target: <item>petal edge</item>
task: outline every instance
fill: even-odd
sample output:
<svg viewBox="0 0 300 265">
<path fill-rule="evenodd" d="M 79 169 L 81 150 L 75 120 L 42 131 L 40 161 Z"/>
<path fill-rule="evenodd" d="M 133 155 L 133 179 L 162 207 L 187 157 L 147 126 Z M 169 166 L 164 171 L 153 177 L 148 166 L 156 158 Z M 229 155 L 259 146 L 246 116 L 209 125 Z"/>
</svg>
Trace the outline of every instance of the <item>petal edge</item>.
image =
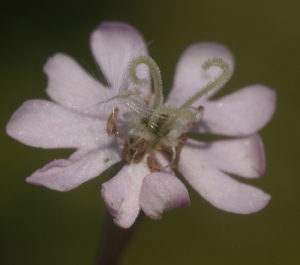
<svg viewBox="0 0 300 265">
<path fill-rule="evenodd" d="M 170 174 L 162 173 L 151 173 L 144 178 L 141 191 L 140 199 L 140 203 L 141 207 L 145 214 L 154 219 L 160 219 L 163 212 L 171 210 L 175 210 L 181 208 L 189 206 L 190 202 L 188 192 L 186 188 L 179 179 L 174 176 Z"/>
</svg>

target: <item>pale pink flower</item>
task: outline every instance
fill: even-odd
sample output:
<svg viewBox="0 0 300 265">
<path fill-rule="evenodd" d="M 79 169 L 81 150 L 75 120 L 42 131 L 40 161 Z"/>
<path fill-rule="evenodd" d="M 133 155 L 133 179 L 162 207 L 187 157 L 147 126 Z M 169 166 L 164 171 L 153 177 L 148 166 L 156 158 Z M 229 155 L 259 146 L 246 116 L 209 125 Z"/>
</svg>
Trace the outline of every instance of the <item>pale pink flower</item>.
<svg viewBox="0 0 300 265">
<path fill-rule="evenodd" d="M 204 115 L 202 120 L 194 108 L 178 109 L 177 107 L 223 72 L 220 68 L 213 67 L 205 71 L 201 67 L 207 60 L 215 58 L 227 63 L 232 72 L 234 65 L 232 53 L 224 46 L 214 43 L 198 43 L 188 47 L 179 60 L 176 70 L 174 84 L 166 104 L 158 101 L 157 105 L 161 115 L 163 106 L 168 114 L 174 109 L 178 121 L 172 124 L 170 132 L 159 139 L 160 146 L 170 150 L 170 156 L 149 145 L 138 162 L 127 162 L 118 174 L 103 184 L 101 193 L 108 209 L 117 225 L 124 228 L 130 227 L 138 216 L 140 209 L 153 219 L 159 219 L 164 211 L 184 207 L 190 204 L 187 190 L 180 180 L 173 174 L 170 164 L 179 158 L 177 168 L 198 193 L 216 207 L 226 211 L 243 214 L 253 213 L 265 207 L 271 197 L 259 189 L 233 179 L 227 173 L 247 178 L 256 178 L 263 175 L 265 168 L 265 161 L 263 147 L 260 137 L 256 133 L 270 120 L 275 108 L 275 92 L 263 85 L 254 85 L 246 87 L 230 95 L 214 100 L 208 100 L 225 82 L 221 84 L 213 91 L 193 103 L 194 107 L 204 106 Z M 125 157 L 124 145 L 129 143 L 132 136 L 139 144 L 142 125 L 151 130 L 150 125 L 144 125 L 141 119 L 147 117 L 147 111 L 151 110 L 151 116 L 155 110 L 153 97 L 147 105 L 142 99 L 151 92 L 151 82 L 145 82 L 136 90 L 136 85 L 128 76 L 128 68 L 135 58 L 148 58 L 146 45 L 137 30 L 127 24 L 115 22 L 101 23 L 91 36 L 91 48 L 95 58 L 108 80 L 110 88 L 105 87 L 85 71 L 71 58 L 64 54 L 56 54 L 46 62 L 44 70 L 48 77 L 47 95 L 55 102 L 44 100 L 28 100 L 12 116 L 7 126 L 7 132 L 10 136 L 27 145 L 43 148 L 75 148 L 76 152 L 67 159 L 54 160 L 28 177 L 27 182 L 61 191 L 68 191 L 99 175 L 105 170 Z M 179 139 L 188 129 L 193 132 L 232 136 L 236 138 L 206 143 L 190 139 L 180 141 L 183 145 L 181 153 L 176 154 Z M 119 107 L 118 126 L 117 132 L 108 132 L 107 122 L 115 107 Z M 141 62 L 136 70 L 139 81 L 144 78 L 149 79 L 149 68 Z M 144 137 L 148 143 L 156 143 L 159 132 L 151 132 Z M 154 165 L 159 168 L 157 173 L 149 164 L 148 157 L 153 157 Z M 166 116 L 157 116 L 155 126 L 161 118 Z M 184 115 L 188 115 L 188 122 L 184 119 Z M 114 96 L 115 100 L 107 100 Z M 191 124 L 192 118 L 196 120 Z"/>
</svg>

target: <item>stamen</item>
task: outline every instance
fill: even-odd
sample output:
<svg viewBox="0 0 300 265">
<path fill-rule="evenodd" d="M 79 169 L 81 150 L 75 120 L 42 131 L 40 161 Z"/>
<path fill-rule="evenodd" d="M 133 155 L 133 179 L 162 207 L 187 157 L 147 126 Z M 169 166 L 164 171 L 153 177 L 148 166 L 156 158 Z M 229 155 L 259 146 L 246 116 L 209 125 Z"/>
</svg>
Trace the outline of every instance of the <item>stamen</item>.
<svg viewBox="0 0 300 265">
<path fill-rule="evenodd" d="M 174 151 L 173 150 L 173 155 L 170 165 L 171 163 L 171 167 L 174 169 L 177 168 L 181 152 L 182 149 L 184 144 L 183 141 L 179 141 L 178 144 L 175 149 L 175 158 L 173 159 L 174 155 Z"/>
<path fill-rule="evenodd" d="M 228 80 L 228 79 L 231 75 L 231 70 L 229 65 L 221 59 L 210 59 L 205 62 L 202 66 L 203 70 L 208 70 L 210 67 L 215 66 L 220 67 L 223 71 L 223 73 L 212 82 L 207 84 L 206 86 L 199 91 L 193 96 L 184 103 L 182 104 L 181 108 L 185 108 L 189 107 L 195 102 L 210 91 L 215 88 L 221 85 Z"/>
<path fill-rule="evenodd" d="M 145 139 L 141 139 L 138 143 L 136 152 L 134 153 L 133 162 L 137 163 L 138 162 L 142 159 L 143 155 L 145 154 L 148 143 Z"/>
<path fill-rule="evenodd" d="M 191 125 L 192 126 L 193 126 L 198 122 L 201 121 L 204 115 L 204 107 L 203 106 L 199 106 L 197 109 L 198 113 L 198 121 L 196 122 L 192 122 Z"/>
<path fill-rule="evenodd" d="M 147 94 L 149 95 L 146 95 L 143 99 L 147 106 L 149 106 L 149 103 L 152 96 L 152 94 Z"/>
<path fill-rule="evenodd" d="M 177 154 L 176 149 L 173 145 L 172 147 L 172 156 L 170 164 L 172 167 L 173 169 L 173 164 L 176 158 L 176 152 Z"/>
<path fill-rule="evenodd" d="M 147 163 L 152 173 L 153 172 L 160 172 L 160 168 L 156 161 L 150 156 L 148 156 L 147 159 Z"/>
<path fill-rule="evenodd" d="M 130 138 L 130 143 L 129 143 L 126 141 L 123 148 L 123 156 L 126 162 L 130 163 L 132 160 L 135 150 L 131 147 L 134 142 L 133 138 Z"/>
<path fill-rule="evenodd" d="M 203 106 L 199 106 L 198 108 L 199 116 L 199 121 L 202 120 L 202 119 L 204 115 L 204 107 Z"/>
<path fill-rule="evenodd" d="M 116 131 L 117 129 L 117 122 L 119 110 L 118 108 L 114 108 L 112 113 L 108 119 L 107 122 L 107 129 L 110 134 Z"/>
<path fill-rule="evenodd" d="M 156 63 L 152 58 L 143 56 L 140 56 L 140 57 L 133 59 L 129 66 L 129 74 L 131 78 L 134 83 L 140 86 L 146 85 L 149 81 L 150 80 L 140 78 L 136 75 L 136 71 L 137 67 L 141 64 L 146 64 L 150 69 L 153 81 L 154 93 L 153 109 L 155 109 L 163 103 L 162 84 L 162 80 L 161 76 L 160 71 Z"/>
</svg>

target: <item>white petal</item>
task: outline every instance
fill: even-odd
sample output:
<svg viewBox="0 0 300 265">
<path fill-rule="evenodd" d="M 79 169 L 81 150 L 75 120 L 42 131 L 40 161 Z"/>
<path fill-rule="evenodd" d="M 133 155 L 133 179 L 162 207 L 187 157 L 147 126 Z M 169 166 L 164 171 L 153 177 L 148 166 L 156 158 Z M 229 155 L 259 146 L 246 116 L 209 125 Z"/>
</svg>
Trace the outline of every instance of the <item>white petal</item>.
<svg viewBox="0 0 300 265">
<path fill-rule="evenodd" d="M 217 43 L 207 42 L 202 43 L 197 43 L 190 46 L 186 49 L 180 58 L 176 68 L 175 77 L 174 81 L 173 88 L 170 92 L 168 99 L 171 100 L 178 100 L 178 102 L 183 102 L 185 101 L 210 82 L 219 76 L 223 71 L 219 68 L 215 67 L 211 67 L 209 70 L 205 71 L 202 68 L 203 63 L 209 59 L 221 59 L 228 64 L 233 72 L 234 66 L 234 59 L 232 54 L 226 47 L 222 45 Z M 203 101 L 218 91 L 215 89 L 206 96 L 204 96 L 194 105 L 197 107 Z"/>
<path fill-rule="evenodd" d="M 127 72 L 129 64 L 133 58 L 140 56 L 148 56 L 147 47 L 140 33 L 133 27 L 125 23 L 117 22 L 102 22 L 94 31 L 91 36 L 91 49 L 95 58 L 115 92 L 115 93 L 120 89 L 124 89 L 122 86 L 128 82 Z M 149 68 L 145 65 L 138 66 L 138 77 L 149 79 Z M 150 84 L 144 87 L 145 94 L 151 93 Z"/>
<path fill-rule="evenodd" d="M 77 161 L 67 160 L 64 159 L 56 160 L 50 163 L 43 168 L 36 171 L 31 176 L 26 179 L 27 182 L 37 185 L 41 185 L 58 191 L 67 191 L 72 189 L 93 178 L 98 176 L 105 170 L 109 167 L 117 162 L 121 159 L 119 154 L 113 149 L 101 149 L 87 154 Z"/>
<path fill-rule="evenodd" d="M 144 178 L 140 198 L 140 203 L 141 207 L 145 214 L 154 219 L 160 219 L 163 212 L 171 210 L 174 210 L 185 207 L 190 205 L 190 202 L 188 192 L 186 188 L 179 179 L 174 176 L 170 174 L 162 173 L 151 173 Z"/>
<path fill-rule="evenodd" d="M 188 143 L 198 147 L 199 153 L 201 149 L 202 156 L 208 163 L 226 172 L 248 178 L 254 178 L 262 176 L 264 174 L 265 166 L 265 159 L 262 141 L 258 134 L 248 137 L 219 141 L 211 142 L 213 143 L 203 144 L 194 142 L 194 145 L 189 139 Z"/>
<path fill-rule="evenodd" d="M 24 103 L 13 115 L 9 121 L 6 129 L 8 134 L 22 143 L 36 147 L 49 148 L 79 148 L 87 150 L 111 145 L 115 140 L 114 136 L 108 134 L 106 130 L 106 122 L 71 111 L 56 104 L 50 101 L 42 100 L 29 100 Z"/>
<path fill-rule="evenodd" d="M 267 87 L 262 85 L 253 85 L 239 90 L 229 95 L 214 101 L 207 101 L 203 104 L 204 108 L 204 113 L 203 120 L 191 129 L 195 131 L 203 133 L 211 133 L 232 136 L 237 136 L 248 135 L 256 132 L 262 128 L 271 118 L 274 114 L 276 97 L 275 92 Z"/>
<path fill-rule="evenodd" d="M 7 133 L 12 137 L 25 144 L 36 147 L 49 148 L 79 148 L 87 150 L 94 149 L 109 145 L 116 140 L 113 136 L 108 134 L 106 130 L 106 122 L 70 110 L 50 101 L 42 100 L 31 100 L 24 103 L 13 115 L 7 125 Z"/>
<path fill-rule="evenodd" d="M 107 100 L 110 95 L 109 90 L 89 74 L 72 58 L 64 54 L 57 54 L 48 59 L 48 60 L 44 67 L 44 70 L 48 77 L 48 85 L 46 91 L 50 98 L 64 106 L 77 111 L 91 115 L 104 118 L 111 114 L 113 107 L 107 108 L 109 107 L 104 108 L 104 104 L 99 104 L 104 101 Z M 107 113 L 104 113 L 106 109 Z"/>
<path fill-rule="evenodd" d="M 206 158 L 201 151 L 200 146 L 194 143 L 194 146 L 185 145 L 181 153 L 178 168 L 183 175 L 187 180 L 202 197 L 216 207 L 225 211 L 243 214 L 249 214 L 260 210 L 266 206 L 271 197 L 260 189 L 239 182 L 217 169 L 215 165 L 211 165 L 210 161 L 206 161 Z"/>
<path fill-rule="evenodd" d="M 140 210 L 140 206 L 139 201 L 142 183 L 143 179 L 146 175 L 150 173 L 149 168 L 144 159 L 140 162 L 136 164 L 134 163 L 127 164 L 120 170 L 118 174 L 108 181 L 102 184 L 101 194 L 111 215 L 115 217 L 114 220 L 115 224 L 123 228 L 127 228 L 131 226 L 134 222 L 138 215 Z"/>
</svg>

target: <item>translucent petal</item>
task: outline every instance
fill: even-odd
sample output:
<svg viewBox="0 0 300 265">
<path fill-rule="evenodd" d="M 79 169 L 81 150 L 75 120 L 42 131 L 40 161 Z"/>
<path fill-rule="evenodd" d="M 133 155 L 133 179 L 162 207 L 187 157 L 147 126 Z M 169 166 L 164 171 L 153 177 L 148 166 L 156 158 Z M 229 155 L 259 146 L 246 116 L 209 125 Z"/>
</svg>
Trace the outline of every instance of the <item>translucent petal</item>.
<svg viewBox="0 0 300 265">
<path fill-rule="evenodd" d="M 206 147 L 193 141 L 189 145 L 185 145 L 182 150 L 179 162 L 178 169 L 199 194 L 214 206 L 225 211 L 243 214 L 249 214 L 260 210 L 266 206 L 271 197 L 260 189 L 239 182 L 230 177 L 218 169 L 215 165 L 218 161 L 214 161 L 213 165 L 207 159 L 204 152 L 201 152 L 201 149 Z"/>
<path fill-rule="evenodd" d="M 115 92 L 122 88 L 122 86 L 128 82 L 126 74 L 129 64 L 133 58 L 140 56 L 148 56 L 147 47 L 140 33 L 133 27 L 125 23 L 117 22 L 103 22 L 94 30 L 91 36 L 91 49 L 95 58 Z M 145 78 L 149 79 L 150 75 L 149 68 L 145 65 L 140 65 L 137 70 L 137 74 L 139 78 Z M 150 94 L 150 83 L 143 88 L 145 94 Z"/>
<path fill-rule="evenodd" d="M 248 178 L 256 178 L 261 176 L 264 174 L 265 166 L 265 159 L 262 141 L 258 134 L 251 135 L 253 136 L 227 140 L 217 141 L 207 144 L 195 143 L 191 146 L 196 146 L 201 150 L 202 156 L 209 164 L 223 171 L 233 174 Z"/>
<path fill-rule="evenodd" d="M 211 81 L 218 77 L 222 72 L 221 68 L 215 67 L 211 67 L 209 70 L 205 71 L 202 68 L 203 63 L 209 59 L 221 59 L 228 64 L 233 72 L 234 66 L 234 59 L 232 53 L 226 47 L 222 45 L 217 43 L 207 42 L 202 42 L 191 45 L 186 49 L 180 58 L 176 69 L 174 81 L 173 88 L 170 92 L 168 99 L 171 100 L 178 100 L 178 102 L 183 102 L 193 95 Z M 210 92 L 207 96 L 204 96 L 194 104 L 197 108 L 206 98 L 211 96 L 218 91 L 216 89 Z"/>
<path fill-rule="evenodd" d="M 45 186 L 45 187 L 59 191 L 67 191 L 72 189 L 93 178 L 98 176 L 105 170 L 109 167 L 117 162 L 121 159 L 119 153 L 114 149 L 101 149 L 89 153 L 84 156 L 79 160 L 75 161 L 62 159 L 56 160 L 48 164 L 43 168 L 36 171 L 31 176 L 26 179 L 27 182 L 32 184 Z"/>
<path fill-rule="evenodd" d="M 102 184 L 101 194 L 106 204 L 106 206 L 110 213 L 114 218 L 115 224 L 123 228 L 127 228 L 131 226 L 134 222 L 138 215 L 140 210 L 140 205 L 139 201 L 142 183 L 143 179 L 146 175 L 150 173 L 149 168 L 144 159 L 138 163 L 133 163 L 127 164 L 120 170 L 118 174 L 108 181 Z"/>
<path fill-rule="evenodd" d="M 83 114 L 77 113 L 52 102 L 44 100 L 31 100 L 25 102 L 13 115 L 7 125 L 7 133 L 12 137 L 25 144 L 36 147 L 49 148 L 72 148 L 95 149 L 101 147 L 108 146 L 115 140 L 114 136 L 109 135 L 106 130 L 106 122 L 101 120 L 90 117 Z"/>
<path fill-rule="evenodd" d="M 59 53 L 48 59 L 48 60 L 44 67 L 44 70 L 48 78 L 48 85 L 46 91 L 50 98 L 62 105 L 76 111 L 103 118 L 106 119 L 110 115 L 113 108 L 112 106 L 104 108 L 100 103 L 108 99 L 111 95 L 108 89 L 104 87 L 104 86 L 88 73 L 72 58 L 64 54 Z"/>
<path fill-rule="evenodd" d="M 162 173 L 151 173 L 144 178 L 143 181 L 140 198 L 140 203 L 141 207 L 145 214 L 154 219 L 160 219 L 163 212 L 171 210 L 174 210 L 188 206 L 189 206 L 190 202 L 188 192 L 186 188 L 179 179 L 174 176 L 170 174 Z"/>
<path fill-rule="evenodd" d="M 275 92 L 267 87 L 262 85 L 253 85 L 239 90 L 229 95 L 214 101 L 207 101 L 203 103 L 204 109 L 204 115 L 202 121 L 192 128 L 192 131 L 204 133 L 211 133 L 232 136 L 237 136 L 248 135 L 256 132 L 262 128 L 269 121 L 273 115 L 275 110 L 276 98 Z"/>
</svg>

